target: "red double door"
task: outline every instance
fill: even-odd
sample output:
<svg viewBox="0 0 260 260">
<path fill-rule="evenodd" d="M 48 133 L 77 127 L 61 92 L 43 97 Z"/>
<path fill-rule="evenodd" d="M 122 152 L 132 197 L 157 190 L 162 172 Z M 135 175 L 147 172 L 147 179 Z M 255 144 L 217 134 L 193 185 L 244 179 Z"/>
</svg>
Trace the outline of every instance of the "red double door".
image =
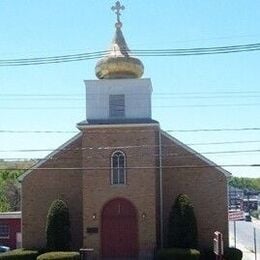
<svg viewBox="0 0 260 260">
<path fill-rule="evenodd" d="M 134 257 L 138 255 L 138 226 L 137 215 L 136 210 L 132 203 L 125 199 L 115 199 L 105 204 L 102 214 L 102 227 L 101 231 L 102 249 L 102 253 L 103 257 Z"/>
</svg>

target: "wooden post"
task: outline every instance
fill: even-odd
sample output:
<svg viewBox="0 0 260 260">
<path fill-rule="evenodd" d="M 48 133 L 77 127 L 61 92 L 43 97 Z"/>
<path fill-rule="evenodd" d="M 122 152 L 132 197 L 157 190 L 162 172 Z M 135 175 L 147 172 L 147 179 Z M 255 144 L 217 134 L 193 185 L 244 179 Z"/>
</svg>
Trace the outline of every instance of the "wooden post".
<svg viewBox="0 0 260 260">
<path fill-rule="evenodd" d="M 236 249 L 236 221 L 234 221 L 234 246 Z"/>
<path fill-rule="evenodd" d="M 223 248 L 223 237 L 222 233 L 221 233 L 217 231 L 215 232 L 214 233 L 214 237 L 213 241 L 214 247 L 214 252 L 216 256 L 216 260 L 222 260 L 223 258 L 224 251 Z"/>
<path fill-rule="evenodd" d="M 256 238 L 256 229 L 254 226 L 254 246 L 255 256 L 255 260 L 257 260 L 257 251 Z"/>
</svg>

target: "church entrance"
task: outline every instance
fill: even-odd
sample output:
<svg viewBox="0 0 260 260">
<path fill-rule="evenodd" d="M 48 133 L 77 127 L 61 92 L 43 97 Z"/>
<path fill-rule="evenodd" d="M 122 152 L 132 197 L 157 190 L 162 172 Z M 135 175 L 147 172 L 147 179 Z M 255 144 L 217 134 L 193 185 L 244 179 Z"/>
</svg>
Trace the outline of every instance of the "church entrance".
<svg viewBox="0 0 260 260">
<path fill-rule="evenodd" d="M 102 214 L 101 240 L 102 244 L 102 257 L 134 257 L 138 255 L 138 226 L 137 213 L 135 208 L 131 202 L 125 199 L 119 198 L 110 201 L 104 206 Z"/>
</svg>

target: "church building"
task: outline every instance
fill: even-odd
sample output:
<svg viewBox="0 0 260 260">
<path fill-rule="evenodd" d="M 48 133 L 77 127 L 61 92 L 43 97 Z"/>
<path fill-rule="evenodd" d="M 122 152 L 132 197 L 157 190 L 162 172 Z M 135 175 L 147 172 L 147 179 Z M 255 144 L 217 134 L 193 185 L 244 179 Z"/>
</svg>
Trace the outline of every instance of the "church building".
<svg viewBox="0 0 260 260">
<path fill-rule="evenodd" d="M 33 167 L 22 176 L 22 240 L 24 248 L 44 248 L 46 242 L 45 231 L 46 219 L 49 207 L 54 200 L 60 199 L 66 202 L 69 208 L 73 249 L 93 248 L 95 256 L 112 257 L 140 257 L 140 259 L 150 259 L 157 248 L 167 246 L 167 229 L 169 213 L 177 196 L 182 193 L 189 195 L 193 204 L 198 226 L 199 248 L 213 247 L 213 233 L 218 230 L 223 234 L 224 245 L 228 247 L 228 231 L 227 180 L 229 173 L 161 129 L 159 122 L 153 119 L 151 105 L 152 83 L 150 78 L 142 78 L 144 66 L 140 60 L 132 56 L 122 32 L 122 24 L 120 20 L 120 12 L 124 8 L 118 1 L 113 9 L 117 15 L 117 21 L 115 25 L 115 34 L 110 50 L 106 56 L 97 62 L 95 69 L 97 80 L 84 80 L 86 91 L 86 120 L 76 124 L 80 132 Z"/>
</svg>

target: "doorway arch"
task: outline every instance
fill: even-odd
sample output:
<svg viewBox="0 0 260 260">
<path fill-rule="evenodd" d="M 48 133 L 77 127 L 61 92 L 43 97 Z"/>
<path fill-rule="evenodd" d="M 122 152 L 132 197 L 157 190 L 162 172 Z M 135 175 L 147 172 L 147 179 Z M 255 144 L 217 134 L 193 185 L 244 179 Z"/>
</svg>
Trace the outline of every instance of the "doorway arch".
<svg viewBox="0 0 260 260">
<path fill-rule="evenodd" d="M 102 257 L 134 257 L 138 255 L 138 222 L 136 209 L 132 203 L 128 200 L 123 198 L 117 198 L 110 201 L 104 205 L 102 213 L 101 239 L 102 247 Z"/>
</svg>

